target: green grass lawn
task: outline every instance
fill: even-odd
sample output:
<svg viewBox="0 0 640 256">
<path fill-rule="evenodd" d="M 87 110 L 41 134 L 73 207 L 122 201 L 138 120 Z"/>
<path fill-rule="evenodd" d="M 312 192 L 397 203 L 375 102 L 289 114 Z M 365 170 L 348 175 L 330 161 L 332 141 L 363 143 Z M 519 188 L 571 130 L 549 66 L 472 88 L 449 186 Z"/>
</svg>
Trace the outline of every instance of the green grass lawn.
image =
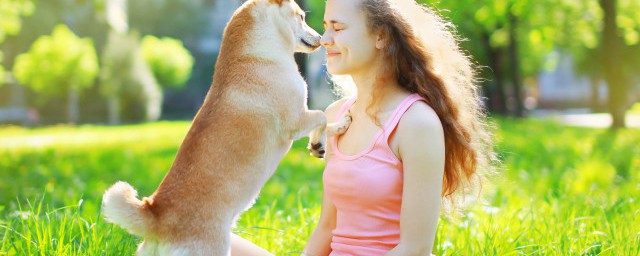
<svg viewBox="0 0 640 256">
<path fill-rule="evenodd" d="M 469 202 L 467 208 L 458 215 L 441 215 L 434 252 L 441 255 L 640 255 L 640 130 L 629 129 L 612 132 L 606 130 L 565 127 L 542 121 L 499 119 L 496 148 L 503 163 L 499 173 L 485 180 L 481 199 Z M 170 166 L 179 145 L 189 126 L 189 122 L 161 122 L 149 124 L 114 127 L 87 126 L 28 129 L 18 128 L 0 128 L 0 255 L 132 255 L 139 240 L 118 227 L 104 222 L 99 214 L 101 195 L 114 181 L 124 180 L 136 187 L 142 196 L 153 192 Z M 319 216 L 322 190 L 321 177 L 325 162 L 309 156 L 305 148 L 306 141 L 298 141 L 282 162 L 273 178 L 267 183 L 254 207 L 241 216 L 235 232 L 279 255 L 299 255 Z"/>
</svg>

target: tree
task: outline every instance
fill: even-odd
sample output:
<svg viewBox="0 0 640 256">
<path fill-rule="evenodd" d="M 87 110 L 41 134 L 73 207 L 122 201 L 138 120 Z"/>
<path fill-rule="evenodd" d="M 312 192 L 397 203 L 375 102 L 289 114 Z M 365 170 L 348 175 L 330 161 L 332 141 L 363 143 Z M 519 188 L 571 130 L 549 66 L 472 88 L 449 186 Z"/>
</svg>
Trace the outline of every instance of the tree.
<svg viewBox="0 0 640 256">
<path fill-rule="evenodd" d="M 167 87 L 179 88 L 183 87 L 190 76 L 194 61 L 193 57 L 183 45 L 181 41 L 176 39 L 166 37 L 159 39 L 153 36 L 145 36 L 142 41 L 142 51 L 145 61 L 151 69 L 155 78 L 162 86 Z"/>
<path fill-rule="evenodd" d="M 601 47 L 601 52 L 606 52 L 606 54 L 602 54 L 603 73 L 609 89 L 608 92 L 609 110 L 612 117 L 612 128 L 619 128 L 625 126 L 625 111 L 631 107 L 629 96 L 630 78 L 629 70 L 625 70 L 626 65 L 624 65 L 625 53 L 629 53 L 629 49 L 626 44 L 638 44 L 639 39 L 638 32 L 635 28 L 636 26 L 640 27 L 640 20 L 637 25 L 633 20 L 629 20 L 625 23 L 624 16 L 619 16 L 619 5 L 620 1 L 614 0 L 600 0 L 600 5 L 604 14 L 604 19 L 601 37 L 602 42 Z M 640 11 L 636 10 L 635 16 L 640 15 Z"/>
<path fill-rule="evenodd" d="M 20 31 L 21 27 L 21 23 L 20 16 L 27 16 L 33 13 L 34 7 L 33 3 L 29 0 L 0 0 L 0 15 L 2 18 L 0 21 L 0 43 L 2 43 L 7 35 L 15 35 Z M 3 54 L 0 50 L 0 85 L 1 87 L 5 80 L 5 71 L 3 65 L 1 64 L 3 59 Z"/>
<path fill-rule="evenodd" d="M 94 81 L 98 72 L 97 56 L 91 39 L 86 38 L 82 39 L 78 37 L 64 25 L 56 25 L 51 36 L 43 36 L 36 40 L 27 53 L 20 54 L 16 59 L 13 72 L 19 82 L 46 97 L 52 97 L 66 92 L 68 96 L 67 118 L 70 123 L 77 123 L 79 114 L 78 107 L 78 99 L 80 91 L 94 85 Z"/>
<path fill-rule="evenodd" d="M 553 50 L 553 19 L 548 18 L 552 15 L 547 9 L 551 9 L 550 0 L 484 0 L 480 1 L 474 0 L 444 1 L 422 0 L 424 2 L 440 9 L 442 14 L 452 21 L 458 28 L 463 37 L 468 39 L 463 45 L 481 65 L 490 68 L 481 74 L 492 84 L 491 90 L 486 90 L 491 100 L 490 109 L 502 114 L 513 114 L 517 116 L 524 116 L 523 95 L 523 82 L 526 77 L 535 76 L 543 67 L 543 56 Z M 511 85 L 511 97 L 507 91 L 507 85 Z M 513 104 L 507 104 L 508 99 L 512 99 Z"/>
<path fill-rule="evenodd" d="M 127 97 L 133 99 L 133 103 L 138 104 L 142 103 L 144 111 L 144 121 L 154 121 L 160 118 L 162 101 L 162 91 L 149 66 L 145 61 L 141 49 L 139 35 L 133 31 L 123 35 L 111 30 L 109 38 L 104 50 L 102 61 L 102 69 L 100 74 L 101 90 L 102 95 L 106 97 L 108 102 L 109 118 L 109 123 L 113 125 L 120 123 L 121 97 Z"/>
<path fill-rule="evenodd" d="M 608 90 L 607 108 L 613 119 L 611 128 L 617 128 L 625 126 L 625 111 L 631 107 L 631 87 L 634 76 L 637 76 L 637 68 L 640 64 L 640 11 L 640 2 L 633 0 L 590 0 L 588 1 L 572 1 L 558 2 L 558 7 L 563 8 L 565 15 L 558 19 L 567 25 L 563 27 L 563 40 L 558 41 L 557 45 L 573 55 L 578 73 L 586 75 L 591 78 L 593 91 L 597 93 L 597 85 L 601 78 L 605 80 Z"/>
</svg>

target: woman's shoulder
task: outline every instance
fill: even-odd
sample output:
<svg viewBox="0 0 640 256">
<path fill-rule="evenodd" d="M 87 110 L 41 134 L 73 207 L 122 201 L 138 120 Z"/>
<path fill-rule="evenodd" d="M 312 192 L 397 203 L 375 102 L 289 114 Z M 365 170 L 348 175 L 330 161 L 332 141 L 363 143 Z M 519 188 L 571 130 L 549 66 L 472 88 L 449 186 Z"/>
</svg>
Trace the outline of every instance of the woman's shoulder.
<svg viewBox="0 0 640 256">
<path fill-rule="evenodd" d="M 324 112 L 329 122 L 333 122 L 336 117 L 336 116 L 342 107 L 349 99 L 348 97 L 344 97 L 331 103 L 325 110 Z"/>
<path fill-rule="evenodd" d="M 411 106 L 404 114 L 398 123 L 396 135 L 398 139 L 398 146 L 400 154 L 400 158 L 405 159 L 422 159 L 419 161 L 433 160 L 444 156 L 445 148 L 445 140 L 443 127 L 439 117 L 432 107 L 422 101 L 418 101 Z"/>
<path fill-rule="evenodd" d="M 402 116 L 399 121 L 398 128 L 399 134 L 406 134 L 410 135 L 420 131 L 425 132 L 433 132 L 442 133 L 442 129 L 443 130 L 441 121 L 439 117 L 433 108 L 424 101 L 417 101 L 412 104 Z"/>
</svg>

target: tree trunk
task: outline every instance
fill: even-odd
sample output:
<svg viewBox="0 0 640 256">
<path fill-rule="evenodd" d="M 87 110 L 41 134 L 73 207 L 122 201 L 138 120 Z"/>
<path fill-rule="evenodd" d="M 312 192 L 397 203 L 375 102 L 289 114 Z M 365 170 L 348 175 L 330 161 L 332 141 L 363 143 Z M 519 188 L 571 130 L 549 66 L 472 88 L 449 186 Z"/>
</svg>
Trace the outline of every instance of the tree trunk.
<svg viewBox="0 0 640 256">
<path fill-rule="evenodd" d="M 25 96 L 24 87 L 20 86 L 13 76 L 12 78 L 13 81 L 10 82 L 11 86 L 11 91 L 10 106 L 13 106 L 22 108 L 26 107 L 25 100 Z"/>
<path fill-rule="evenodd" d="M 79 113 L 78 104 L 79 106 L 79 92 L 77 88 L 75 88 L 71 87 L 68 92 L 69 92 L 68 99 L 68 122 L 72 124 L 76 124 L 78 123 Z"/>
<path fill-rule="evenodd" d="M 483 44 L 487 52 L 488 60 L 489 67 L 493 73 L 494 78 L 492 79 L 495 86 L 495 90 L 487 97 L 490 97 L 490 110 L 498 113 L 504 115 L 508 114 L 506 106 L 506 98 L 504 88 L 504 67 L 503 54 L 502 49 L 493 49 L 490 44 L 490 38 L 489 34 L 485 32 L 486 33 L 482 33 Z"/>
<path fill-rule="evenodd" d="M 508 49 L 508 53 L 510 68 L 510 73 L 513 84 L 515 104 L 515 115 L 518 117 L 524 117 L 525 113 L 524 108 L 522 97 L 522 78 L 520 72 L 520 68 L 518 47 L 518 43 L 516 37 L 516 29 L 518 25 L 518 19 L 513 13 L 509 12 L 509 22 L 510 20 L 509 33 L 510 43 Z"/>
<path fill-rule="evenodd" d="M 110 95 L 108 98 L 108 121 L 109 125 L 116 125 L 120 124 L 120 100 L 119 96 L 114 94 L 115 95 Z"/>
<path fill-rule="evenodd" d="M 627 87 L 627 80 L 624 73 L 620 67 L 618 61 L 622 60 L 622 48 L 624 43 L 616 34 L 617 27 L 616 16 L 617 18 L 616 0 L 601 0 L 600 4 L 604 14 L 604 26 L 602 34 L 602 44 L 601 44 L 603 55 L 603 65 L 604 77 L 608 87 L 608 107 L 613 120 L 611 128 L 615 129 L 620 128 L 625 126 L 625 112 L 628 105 Z"/>
<path fill-rule="evenodd" d="M 20 53 L 18 49 L 18 40 L 14 37 L 9 37 L 4 43 L 4 49 L 1 53 L 5 55 L 3 59 L 5 71 L 10 72 L 12 71 L 16 57 Z M 25 91 L 23 86 L 21 86 L 11 72 L 11 77 L 10 81 L 11 87 L 11 91 L 10 106 L 21 107 L 26 107 Z"/>
<path fill-rule="evenodd" d="M 599 85 L 600 79 L 597 75 L 593 74 L 589 76 L 590 80 L 591 94 L 590 104 L 592 113 L 593 112 L 599 112 L 603 109 L 602 108 L 600 101 L 600 94 Z"/>
<path fill-rule="evenodd" d="M 148 122 L 158 121 L 160 119 L 162 111 L 163 95 L 162 89 L 158 87 L 158 92 L 153 92 L 154 96 L 150 97 L 147 98 L 145 102 L 145 121 Z"/>
</svg>

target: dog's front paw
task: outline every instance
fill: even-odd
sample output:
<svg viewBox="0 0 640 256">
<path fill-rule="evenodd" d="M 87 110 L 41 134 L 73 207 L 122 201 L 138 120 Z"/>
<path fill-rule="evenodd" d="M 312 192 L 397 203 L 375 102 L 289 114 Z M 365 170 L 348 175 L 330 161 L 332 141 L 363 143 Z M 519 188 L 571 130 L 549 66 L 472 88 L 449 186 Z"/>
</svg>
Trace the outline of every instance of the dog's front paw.
<svg viewBox="0 0 640 256">
<path fill-rule="evenodd" d="M 336 135 L 341 135 L 345 133 L 348 129 L 350 126 L 352 122 L 352 117 L 350 111 L 348 111 L 343 118 L 342 118 L 336 131 Z"/>
<path fill-rule="evenodd" d="M 319 142 L 310 142 L 307 147 L 310 151 L 310 155 L 311 155 L 318 158 L 324 158 L 325 152 L 325 148 L 323 143 Z"/>
</svg>

